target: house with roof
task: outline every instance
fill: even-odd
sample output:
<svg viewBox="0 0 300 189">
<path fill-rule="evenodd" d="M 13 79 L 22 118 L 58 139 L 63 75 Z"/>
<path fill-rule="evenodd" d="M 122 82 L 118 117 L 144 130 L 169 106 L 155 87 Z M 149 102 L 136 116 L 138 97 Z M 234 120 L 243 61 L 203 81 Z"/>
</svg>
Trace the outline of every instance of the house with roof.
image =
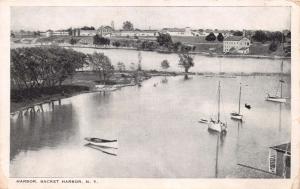
<svg viewBox="0 0 300 189">
<path fill-rule="evenodd" d="M 167 33 L 172 36 L 194 36 L 192 31 L 190 27 L 185 27 L 187 28 L 164 28 L 160 31 L 165 34 Z"/>
<path fill-rule="evenodd" d="M 114 30 L 111 26 L 102 26 L 97 29 L 97 34 L 103 37 L 111 37 Z"/>
<path fill-rule="evenodd" d="M 291 156 L 291 143 L 284 143 L 286 144 L 282 144 L 270 147 L 269 150 L 269 172 L 273 173 L 281 177 L 286 178 L 290 178 Z"/>
<path fill-rule="evenodd" d="M 243 36 L 228 36 L 230 37 L 226 37 L 223 41 L 223 52 L 226 53 L 232 53 L 245 54 L 249 54 L 250 52 L 250 40 L 247 38 Z"/>
</svg>

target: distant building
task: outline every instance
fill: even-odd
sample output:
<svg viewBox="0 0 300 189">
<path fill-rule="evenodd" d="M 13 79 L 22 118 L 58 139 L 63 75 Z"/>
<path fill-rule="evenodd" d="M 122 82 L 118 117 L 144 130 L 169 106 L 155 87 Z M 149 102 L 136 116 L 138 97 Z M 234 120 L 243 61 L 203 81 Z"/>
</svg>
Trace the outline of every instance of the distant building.
<svg viewBox="0 0 300 189">
<path fill-rule="evenodd" d="M 85 30 L 77 28 L 75 29 L 73 29 L 72 32 L 72 36 L 94 36 L 98 33 L 97 32 L 96 30 Z"/>
<path fill-rule="evenodd" d="M 35 36 L 34 32 L 28 31 L 24 31 L 23 30 L 16 32 L 12 32 L 13 36 L 18 38 L 22 37 L 20 38 L 28 38 L 29 37 L 30 38 Z"/>
<path fill-rule="evenodd" d="M 46 37 L 50 37 L 53 31 L 52 30 L 48 30 L 44 32 L 40 32 L 40 36 Z"/>
<path fill-rule="evenodd" d="M 69 36 L 69 31 L 63 30 L 55 30 L 57 31 L 53 31 L 52 36 Z"/>
<path fill-rule="evenodd" d="M 58 36 L 67 36 L 69 35 L 69 31 L 63 30 L 59 30 L 55 31 L 51 30 L 47 30 L 46 32 L 40 32 L 40 35 L 45 37 Z"/>
<path fill-rule="evenodd" d="M 228 36 L 230 37 L 226 37 L 223 42 L 223 52 L 226 53 L 234 53 L 245 54 L 249 54 L 250 52 L 249 47 L 250 49 L 250 40 L 247 38 L 243 36 Z"/>
<path fill-rule="evenodd" d="M 131 30 L 133 31 L 118 30 L 116 32 L 115 30 L 112 34 L 112 36 L 117 37 L 132 37 L 137 36 L 137 31 Z"/>
<path fill-rule="evenodd" d="M 162 32 L 163 33 L 167 33 L 171 35 L 172 36 L 194 36 L 192 32 L 191 28 L 187 27 L 185 28 L 166 28 L 162 29 L 161 33 Z"/>
<path fill-rule="evenodd" d="M 103 37 L 111 37 L 114 30 L 113 27 L 109 26 L 102 26 L 98 28 L 97 33 L 99 35 Z"/>
<path fill-rule="evenodd" d="M 112 34 L 112 36 L 119 37 L 154 37 L 158 36 L 158 31 L 156 30 L 136 30 L 128 31 L 124 30 L 120 30 L 118 31 L 114 31 Z"/>
<path fill-rule="evenodd" d="M 284 178 L 290 178 L 291 157 L 291 143 L 285 143 L 287 144 L 283 144 L 275 146 L 270 147 L 269 152 L 269 171 L 275 174 Z"/>
<path fill-rule="evenodd" d="M 137 32 L 137 36 L 142 37 L 154 37 L 158 36 L 158 31 L 156 30 L 141 30 Z"/>
</svg>

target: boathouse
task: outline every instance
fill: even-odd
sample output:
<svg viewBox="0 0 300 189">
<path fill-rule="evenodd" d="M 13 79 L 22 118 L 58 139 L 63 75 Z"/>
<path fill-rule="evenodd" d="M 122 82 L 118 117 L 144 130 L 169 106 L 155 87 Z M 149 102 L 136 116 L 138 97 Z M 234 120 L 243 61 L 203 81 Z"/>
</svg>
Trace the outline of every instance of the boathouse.
<svg viewBox="0 0 300 189">
<path fill-rule="evenodd" d="M 273 146 L 269 148 L 269 171 L 281 177 L 286 178 L 290 178 L 291 157 L 291 143 L 284 143 L 286 144 L 282 144 L 275 146 Z"/>
</svg>

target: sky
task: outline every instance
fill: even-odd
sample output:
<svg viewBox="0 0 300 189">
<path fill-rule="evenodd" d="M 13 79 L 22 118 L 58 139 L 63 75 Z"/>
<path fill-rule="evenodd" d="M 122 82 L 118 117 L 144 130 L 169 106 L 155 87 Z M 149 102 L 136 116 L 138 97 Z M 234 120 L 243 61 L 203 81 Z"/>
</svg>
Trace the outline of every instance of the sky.
<svg viewBox="0 0 300 189">
<path fill-rule="evenodd" d="M 22 29 L 27 30 L 38 30 L 43 31 L 49 29 L 65 29 L 72 27 L 93 26 L 97 28 L 103 25 L 110 25 L 113 20 L 115 29 L 121 29 L 123 22 L 128 20 L 133 23 L 134 28 L 145 29 L 161 29 L 167 27 L 179 27 L 177 28 L 190 27 L 193 29 L 231 29 L 235 30 L 250 29 L 257 30 L 257 29 L 274 31 L 279 30 L 290 29 L 290 7 L 40 7 L 20 6 L 18 7 L 11 7 L 11 30 L 18 30 Z"/>
</svg>

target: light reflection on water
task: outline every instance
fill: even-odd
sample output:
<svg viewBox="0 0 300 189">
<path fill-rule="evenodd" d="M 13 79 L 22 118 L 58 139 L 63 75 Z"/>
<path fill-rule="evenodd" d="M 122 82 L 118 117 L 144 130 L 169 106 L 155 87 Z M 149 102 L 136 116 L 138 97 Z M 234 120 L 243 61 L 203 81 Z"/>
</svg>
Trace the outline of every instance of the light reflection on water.
<svg viewBox="0 0 300 189">
<path fill-rule="evenodd" d="M 38 176 L 93 177 L 159 177 L 178 178 L 182 177 L 199 178 L 208 178 L 215 177 L 215 160 L 217 136 L 207 131 L 207 126 L 198 123 L 199 118 L 207 118 L 216 114 L 217 86 L 219 78 L 196 76 L 189 80 L 185 81 L 182 76 L 168 78 L 169 82 L 165 84 L 160 83 L 161 77 L 153 78 L 144 82 L 142 87 L 128 87 L 112 93 L 103 94 L 99 93 L 82 94 L 62 101 L 62 105 L 55 105 L 54 110 L 25 116 L 11 120 L 11 156 L 10 175 L 15 177 Z M 228 134 L 220 139 L 219 144 L 218 177 L 271 177 L 265 174 L 237 166 L 240 163 L 266 170 L 268 169 L 268 147 L 290 141 L 290 103 L 281 104 L 264 101 L 266 91 L 273 92 L 279 78 L 274 76 L 244 76 L 235 78 L 221 78 L 222 88 L 222 98 L 221 119 L 228 122 Z M 119 143 L 118 156 L 110 156 L 99 151 L 84 146 L 85 142 L 83 138 L 92 136 L 110 139 L 118 139 Z M 248 110 L 242 106 L 242 112 L 245 118 L 243 124 L 230 119 L 230 112 L 237 110 L 239 82 L 249 85 L 242 88 L 242 104 L 251 104 L 252 108 Z M 286 78 L 287 84 L 284 88 L 284 96 L 290 96 L 290 78 Z M 157 87 L 153 87 L 153 83 L 159 83 Z"/>
</svg>

